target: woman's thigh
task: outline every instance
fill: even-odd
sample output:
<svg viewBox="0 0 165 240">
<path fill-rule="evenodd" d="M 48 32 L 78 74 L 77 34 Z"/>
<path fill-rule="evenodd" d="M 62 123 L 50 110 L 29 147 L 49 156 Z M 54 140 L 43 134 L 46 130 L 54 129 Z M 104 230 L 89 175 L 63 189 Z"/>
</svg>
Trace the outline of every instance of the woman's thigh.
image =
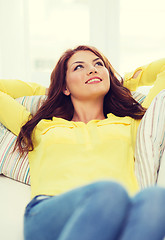
<svg viewBox="0 0 165 240">
<path fill-rule="evenodd" d="M 128 239 L 137 240 L 162 240 L 165 235 L 165 210 L 164 206 L 165 202 L 165 190 L 164 188 L 156 187 L 151 187 L 145 189 L 141 191 L 135 196 L 132 199 L 132 206 L 130 209 L 120 240 L 130 240 Z"/>
<path fill-rule="evenodd" d="M 25 240 L 38 240 L 47 239 L 45 240 L 54 239 L 66 239 L 64 238 L 60 238 L 61 234 L 65 235 L 66 228 L 68 235 L 75 235 L 75 227 L 82 229 L 79 233 L 83 239 L 93 239 L 92 234 L 97 234 L 104 235 L 105 239 L 114 239 L 113 236 L 115 236 L 122 225 L 129 207 L 130 200 L 126 192 L 119 184 L 108 181 L 99 181 L 70 191 L 58 196 L 50 197 L 44 200 L 40 199 L 40 197 L 33 199 L 28 205 L 26 209 L 24 223 L 24 228 Z M 85 234 L 87 234 L 89 238 L 84 238 Z M 108 234 L 112 236 L 108 238 Z M 68 231 L 68 225 L 70 226 Z"/>
</svg>

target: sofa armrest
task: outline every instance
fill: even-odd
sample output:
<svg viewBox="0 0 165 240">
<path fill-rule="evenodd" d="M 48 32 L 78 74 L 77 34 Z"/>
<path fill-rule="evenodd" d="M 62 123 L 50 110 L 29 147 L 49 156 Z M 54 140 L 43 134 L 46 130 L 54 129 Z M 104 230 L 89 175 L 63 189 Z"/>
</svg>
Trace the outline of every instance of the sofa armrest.
<svg viewBox="0 0 165 240">
<path fill-rule="evenodd" d="M 1 231 L 0 233 L 1 239 L 10 240 L 23 240 L 23 219 L 25 208 L 28 203 L 30 200 L 30 186 L 8 178 L 2 175 L 0 175 L 0 189 L 1 193 L 0 210 L 1 216 L 0 221 Z"/>
</svg>

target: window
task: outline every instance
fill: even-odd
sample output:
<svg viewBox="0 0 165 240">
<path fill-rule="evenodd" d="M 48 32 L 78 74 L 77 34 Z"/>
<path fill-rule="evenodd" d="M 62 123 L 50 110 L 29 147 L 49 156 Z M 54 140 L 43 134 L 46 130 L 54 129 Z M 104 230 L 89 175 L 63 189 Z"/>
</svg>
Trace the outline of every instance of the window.
<svg viewBox="0 0 165 240">
<path fill-rule="evenodd" d="M 29 38 L 30 58 L 31 78 L 35 81 L 42 81 L 46 86 L 49 82 L 49 77 L 51 72 L 60 56 L 66 49 L 77 46 L 79 44 L 89 44 L 89 10 L 88 1 L 60 0 L 62 1 L 54 0 L 29 0 Z"/>
<path fill-rule="evenodd" d="M 165 0 L 140 0 L 136 1 L 128 0 L 41 0 L 4 0 L 0 2 L 0 28 L 2 37 L 0 40 L 0 74 L 1 78 L 19 78 L 26 81 L 34 81 L 48 86 L 49 82 L 50 74 L 61 54 L 68 48 L 81 44 L 85 44 L 94 45 L 106 55 L 116 70 L 122 75 L 126 72 L 134 70 L 138 66 L 149 63 L 151 61 L 165 57 L 165 31 L 163 30 L 165 19 Z"/>
<path fill-rule="evenodd" d="M 126 0 L 120 0 L 120 72 L 123 73 L 127 71 L 131 71 L 139 66 L 144 65 L 154 60 L 165 57 L 165 33 L 164 29 L 165 17 L 165 0 L 159 0 L 158 1 L 152 0 L 140 0 L 136 1 Z"/>
</svg>

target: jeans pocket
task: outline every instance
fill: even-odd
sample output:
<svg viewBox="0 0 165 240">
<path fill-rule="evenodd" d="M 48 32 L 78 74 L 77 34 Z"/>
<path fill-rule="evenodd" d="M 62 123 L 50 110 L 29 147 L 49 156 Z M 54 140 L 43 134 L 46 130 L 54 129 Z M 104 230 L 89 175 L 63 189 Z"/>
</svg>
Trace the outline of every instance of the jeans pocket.
<svg viewBox="0 0 165 240">
<path fill-rule="evenodd" d="M 24 216 L 28 216 L 32 210 L 33 209 L 35 208 L 33 207 L 39 204 L 39 203 L 51 197 L 49 196 L 37 195 L 39 196 L 35 196 L 28 204 L 25 209 L 25 213 Z M 33 216 L 34 214 L 34 210 L 32 214 Z"/>
</svg>

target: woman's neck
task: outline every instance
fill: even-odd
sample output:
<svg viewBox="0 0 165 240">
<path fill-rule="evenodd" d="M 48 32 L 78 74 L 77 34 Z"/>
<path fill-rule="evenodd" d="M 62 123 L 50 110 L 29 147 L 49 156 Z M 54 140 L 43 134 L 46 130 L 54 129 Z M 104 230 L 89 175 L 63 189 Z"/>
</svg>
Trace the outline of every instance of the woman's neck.
<svg viewBox="0 0 165 240">
<path fill-rule="evenodd" d="M 96 119 L 101 120 L 105 119 L 105 117 L 103 111 L 103 103 L 99 101 L 100 102 L 79 102 L 77 101 L 73 103 L 74 107 L 74 114 L 72 120 L 73 121 L 77 122 L 78 121 L 82 122 L 87 123 L 92 120 Z"/>
</svg>

